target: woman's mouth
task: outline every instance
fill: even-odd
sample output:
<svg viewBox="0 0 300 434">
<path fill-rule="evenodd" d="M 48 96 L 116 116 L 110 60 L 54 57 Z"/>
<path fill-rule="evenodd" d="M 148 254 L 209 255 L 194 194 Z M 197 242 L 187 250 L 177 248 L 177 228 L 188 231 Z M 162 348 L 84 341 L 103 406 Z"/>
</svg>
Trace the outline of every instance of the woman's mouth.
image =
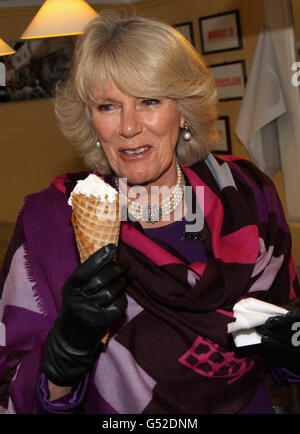
<svg viewBox="0 0 300 434">
<path fill-rule="evenodd" d="M 149 146 L 140 146 L 142 147 L 137 147 L 133 149 L 127 148 L 129 149 L 121 148 L 119 151 L 121 157 L 127 160 L 130 159 L 142 158 L 150 151 L 151 147 Z"/>
</svg>

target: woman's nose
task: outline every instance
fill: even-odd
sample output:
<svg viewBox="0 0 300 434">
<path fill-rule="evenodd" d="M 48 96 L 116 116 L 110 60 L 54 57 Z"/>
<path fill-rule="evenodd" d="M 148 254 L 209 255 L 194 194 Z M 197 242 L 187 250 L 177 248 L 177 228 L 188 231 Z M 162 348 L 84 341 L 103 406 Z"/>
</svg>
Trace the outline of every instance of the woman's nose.
<svg viewBox="0 0 300 434">
<path fill-rule="evenodd" d="M 120 133 L 122 136 L 127 138 L 132 137 L 138 134 L 142 131 L 142 126 L 140 118 L 135 108 L 127 108 L 122 110 L 120 124 Z"/>
</svg>

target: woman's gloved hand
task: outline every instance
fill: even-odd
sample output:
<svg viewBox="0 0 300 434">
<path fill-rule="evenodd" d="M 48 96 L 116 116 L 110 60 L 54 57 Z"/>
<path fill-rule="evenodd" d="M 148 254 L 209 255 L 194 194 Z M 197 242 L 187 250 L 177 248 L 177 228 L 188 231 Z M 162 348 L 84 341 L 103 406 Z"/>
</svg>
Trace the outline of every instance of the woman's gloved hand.
<svg viewBox="0 0 300 434">
<path fill-rule="evenodd" d="M 106 333 L 111 324 L 124 314 L 127 306 L 127 300 L 124 292 L 125 280 L 123 276 L 130 269 L 128 265 L 120 261 L 112 261 L 116 253 L 116 247 L 113 243 L 100 249 L 84 262 L 76 268 L 66 281 L 62 289 L 62 307 L 61 312 L 56 321 L 45 342 L 43 370 L 49 380 L 59 386 L 72 386 L 82 379 L 91 367 L 97 354 L 101 348 L 101 339 Z"/>
<path fill-rule="evenodd" d="M 255 328 L 256 330 L 263 335 L 261 343 L 263 355 L 267 358 L 268 361 L 274 365 L 285 367 L 296 374 L 300 374 L 300 309 L 293 306 L 286 306 L 286 309 L 291 309 L 285 316 L 276 316 L 268 318 L 264 325 Z"/>
</svg>

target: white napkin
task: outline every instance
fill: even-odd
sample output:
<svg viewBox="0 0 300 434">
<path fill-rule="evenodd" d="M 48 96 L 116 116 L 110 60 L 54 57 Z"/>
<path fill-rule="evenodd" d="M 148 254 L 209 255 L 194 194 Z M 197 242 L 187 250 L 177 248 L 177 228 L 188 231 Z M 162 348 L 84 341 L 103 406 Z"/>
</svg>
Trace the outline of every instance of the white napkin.
<svg viewBox="0 0 300 434">
<path fill-rule="evenodd" d="M 243 299 L 234 305 L 233 310 L 236 321 L 228 324 L 228 333 L 232 333 L 235 343 L 237 347 L 257 344 L 261 343 L 261 339 L 262 335 L 258 333 L 254 328 L 260 325 L 263 325 L 268 318 L 272 316 L 284 315 L 288 312 L 287 310 L 272 304 L 250 297 L 250 298 Z"/>
</svg>

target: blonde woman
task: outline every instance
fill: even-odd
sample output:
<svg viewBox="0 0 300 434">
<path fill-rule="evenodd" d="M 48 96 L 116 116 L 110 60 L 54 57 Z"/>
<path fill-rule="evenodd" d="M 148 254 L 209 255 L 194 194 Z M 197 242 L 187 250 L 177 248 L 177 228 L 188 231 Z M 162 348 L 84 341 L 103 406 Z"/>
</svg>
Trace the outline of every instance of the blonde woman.
<svg viewBox="0 0 300 434">
<path fill-rule="evenodd" d="M 271 340 L 266 336 L 262 345 L 237 350 L 226 325 L 233 320 L 233 306 L 239 300 L 250 296 L 279 305 L 286 305 L 298 292 L 291 255 L 290 235 L 273 183 L 249 162 L 238 158 L 216 158 L 210 153 L 219 138 L 215 128 L 217 97 L 214 81 L 202 58 L 180 33 L 167 24 L 136 16 L 126 17 L 107 12 L 88 25 L 76 48 L 74 65 L 70 79 L 58 88 L 55 109 L 62 131 L 84 159 L 89 169 L 119 191 L 126 204 L 126 216 L 121 223 L 121 233 L 118 251 L 111 245 L 101 249 L 80 266 L 71 220 L 71 209 L 67 201 L 77 181 L 86 177 L 88 172 L 58 176 L 48 189 L 28 197 L 21 213 L 2 273 L 3 291 L 3 322 L 6 327 L 6 346 L 1 351 L 1 375 L 7 385 L 2 401 L 3 411 L 26 413 L 42 412 L 55 413 L 83 412 L 88 413 L 273 413 L 272 402 L 262 379 L 267 368 L 280 373 L 282 381 L 297 381 L 299 355 L 288 344 L 283 358 L 272 357 L 273 367 L 266 366 L 264 349 Z M 296 311 L 282 319 L 278 327 L 288 335 Z M 104 347 L 99 340 L 110 328 L 110 339 Z M 279 344 L 276 333 L 270 348 L 276 352 Z M 268 325 L 261 332 L 268 336 Z"/>
</svg>

